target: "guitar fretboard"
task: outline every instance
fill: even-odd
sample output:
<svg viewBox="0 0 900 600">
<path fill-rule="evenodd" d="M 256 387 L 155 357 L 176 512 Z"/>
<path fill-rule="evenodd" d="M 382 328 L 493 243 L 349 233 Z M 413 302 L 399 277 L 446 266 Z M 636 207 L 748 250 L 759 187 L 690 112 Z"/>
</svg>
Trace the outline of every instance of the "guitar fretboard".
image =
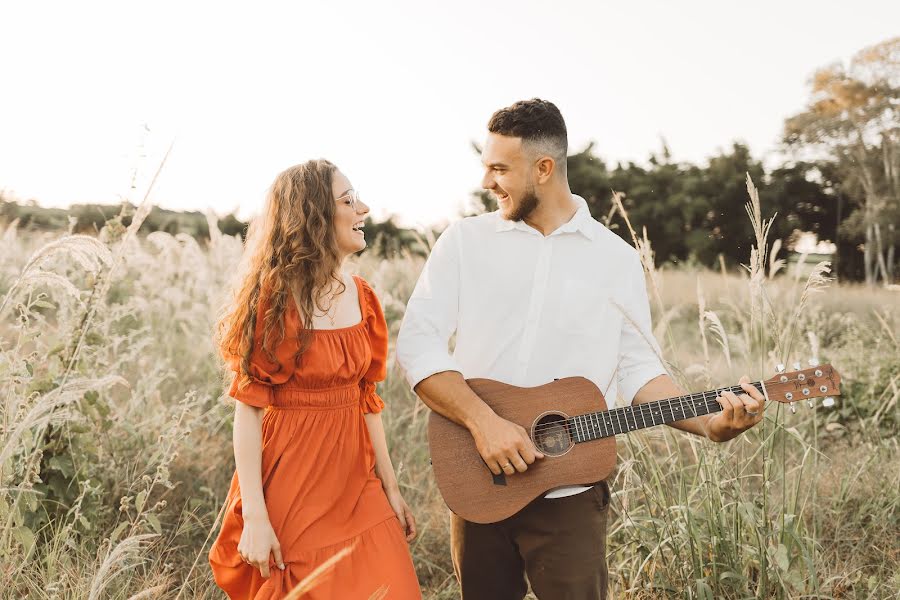
<svg viewBox="0 0 900 600">
<path fill-rule="evenodd" d="M 723 392 L 729 391 L 739 394 L 745 393 L 742 387 L 738 385 L 651 402 L 628 406 L 571 417 L 566 421 L 572 440 L 576 443 L 585 442 L 654 426 L 678 421 L 717 412 L 723 410 L 715 398 Z M 751 384 L 763 394 L 762 382 L 752 382 Z"/>
</svg>

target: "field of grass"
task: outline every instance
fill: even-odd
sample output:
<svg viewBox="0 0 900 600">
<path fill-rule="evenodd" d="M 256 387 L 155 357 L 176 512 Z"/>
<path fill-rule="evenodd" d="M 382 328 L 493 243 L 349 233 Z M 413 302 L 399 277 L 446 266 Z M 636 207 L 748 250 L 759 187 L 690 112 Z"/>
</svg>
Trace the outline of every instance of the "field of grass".
<svg viewBox="0 0 900 600">
<path fill-rule="evenodd" d="M 0 587 L 2 598 L 219 598 L 205 559 L 233 469 L 231 441 L 232 402 L 223 396 L 224 383 L 210 338 L 215 312 L 242 250 L 239 238 L 214 234 L 207 248 L 190 237 L 157 232 L 140 239 L 134 234 L 143 208 L 128 229 L 111 222 L 98 237 L 27 234 L 10 225 L 0 229 Z M 771 406 L 762 425 L 729 443 L 716 444 L 662 427 L 620 438 L 608 543 L 612 598 L 896 598 L 900 583 L 900 293 L 831 283 L 820 268 L 808 279 L 783 270 L 776 248 L 771 257 L 754 254 L 741 272 L 650 269 L 649 280 L 656 332 L 673 375 L 687 389 L 696 391 L 733 383 L 744 372 L 755 379 L 772 377 L 775 363 L 805 362 L 813 354 L 842 373 L 844 391 L 833 408 L 800 408 L 795 415 L 782 406 Z M 430 474 L 425 426 L 427 413 L 394 367 L 380 390 L 388 405 L 384 417 L 394 463 L 421 530 L 411 550 L 426 599 L 458 598 L 448 551 L 448 515 Z M 348 266 L 374 284 L 394 336 L 422 262 L 409 256 L 385 261 L 365 253 Z M 766 247 L 764 225 L 757 218 L 758 246 Z M 651 250 L 638 239 L 644 257 Z"/>
</svg>

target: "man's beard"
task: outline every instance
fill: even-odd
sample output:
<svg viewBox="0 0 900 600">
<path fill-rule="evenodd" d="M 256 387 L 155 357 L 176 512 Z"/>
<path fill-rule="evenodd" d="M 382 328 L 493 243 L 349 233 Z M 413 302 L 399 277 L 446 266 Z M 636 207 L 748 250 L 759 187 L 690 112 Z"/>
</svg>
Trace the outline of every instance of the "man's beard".
<svg viewBox="0 0 900 600">
<path fill-rule="evenodd" d="M 509 215 L 507 219 L 511 221 L 517 222 L 521 221 L 530 216 L 539 204 L 539 200 L 533 189 L 526 192 L 518 204 Z"/>
</svg>

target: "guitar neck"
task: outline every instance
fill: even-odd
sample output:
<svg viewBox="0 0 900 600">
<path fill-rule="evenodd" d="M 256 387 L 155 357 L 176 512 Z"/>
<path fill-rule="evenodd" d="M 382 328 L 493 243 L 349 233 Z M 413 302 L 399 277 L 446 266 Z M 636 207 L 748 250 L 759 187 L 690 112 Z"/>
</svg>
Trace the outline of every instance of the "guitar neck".
<svg viewBox="0 0 900 600">
<path fill-rule="evenodd" d="M 742 387 L 738 385 L 645 403 L 585 414 L 569 418 L 567 422 L 571 437 L 575 443 L 585 442 L 704 415 L 723 410 L 715 398 L 722 393 L 729 391 L 739 394 L 745 393 Z M 765 395 L 762 381 L 749 383 Z"/>
</svg>

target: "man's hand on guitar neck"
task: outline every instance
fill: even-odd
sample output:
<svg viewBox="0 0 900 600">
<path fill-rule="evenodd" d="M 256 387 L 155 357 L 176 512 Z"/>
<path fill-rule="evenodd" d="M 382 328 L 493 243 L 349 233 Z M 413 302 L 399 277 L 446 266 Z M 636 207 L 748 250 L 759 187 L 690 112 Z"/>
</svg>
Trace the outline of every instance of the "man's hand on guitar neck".
<svg viewBox="0 0 900 600">
<path fill-rule="evenodd" d="M 761 392 L 749 383 L 750 379 L 745 375 L 738 381 L 746 393 L 739 396 L 729 391 L 716 398 L 723 408 L 721 412 L 673 422 L 668 424 L 675 428 L 704 437 L 716 442 L 723 442 L 733 439 L 762 420 L 765 407 L 765 398 Z M 634 397 L 633 405 L 681 396 L 687 394 L 667 375 L 660 375 L 643 386 Z"/>
<path fill-rule="evenodd" d="M 479 454 L 493 474 L 510 476 L 518 472 L 525 472 L 529 465 L 545 456 L 535 447 L 524 428 L 499 416 L 474 393 L 460 373 L 455 371 L 445 371 L 430 376 L 416 385 L 415 392 L 427 406 L 449 419 L 465 427 L 471 432 Z"/>
<path fill-rule="evenodd" d="M 723 442 L 732 439 L 763 420 L 765 407 L 765 398 L 761 392 L 749 383 L 749 377 L 745 375 L 738 381 L 746 393 L 739 396 L 732 392 L 726 392 L 716 399 L 723 408 L 723 412 L 708 415 L 707 428 L 707 438 L 717 442 Z"/>
</svg>

